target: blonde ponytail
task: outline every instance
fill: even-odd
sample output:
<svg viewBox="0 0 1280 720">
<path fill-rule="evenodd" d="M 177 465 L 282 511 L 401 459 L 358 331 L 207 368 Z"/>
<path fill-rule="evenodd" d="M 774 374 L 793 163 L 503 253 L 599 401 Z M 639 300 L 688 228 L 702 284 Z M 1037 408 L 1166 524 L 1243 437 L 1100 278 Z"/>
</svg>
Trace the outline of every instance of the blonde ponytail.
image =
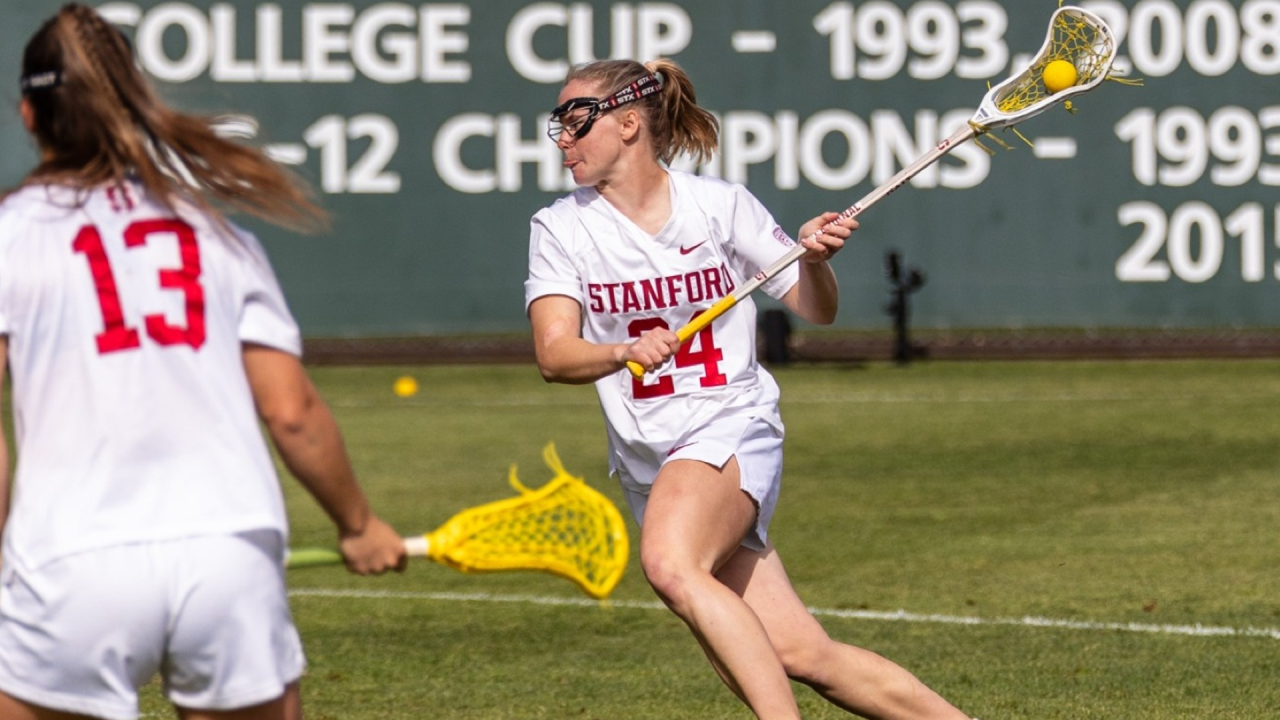
<svg viewBox="0 0 1280 720">
<path fill-rule="evenodd" d="M 648 63 L 643 67 L 662 78 L 663 89 L 659 96 L 660 106 L 650 119 L 658 156 L 664 163 L 670 163 L 678 154 L 687 154 L 700 163 L 709 160 L 718 147 L 719 124 L 715 116 L 697 104 L 695 91 L 691 80 L 682 68 L 673 61 L 665 59 L 657 59 Z"/>
<path fill-rule="evenodd" d="M 718 148 L 719 124 L 713 114 L 698 105 L 692 82 L 683 69 L 671 59 L 658 59 L 645 64 L 630 60 L 603 60 L 577 66 L 571 70 L 564 83 L 579 80 L 598 86 L 602 96 L 606 97 L 650 74 L 658 77 L 662 86 L 660 91 L 636 101 L 634 105 L 643 116 L 650 135 L 655 157 L 668 165 L 677 155 L 687 154 L 700 163 L 708 161 Z"/>
</svg>

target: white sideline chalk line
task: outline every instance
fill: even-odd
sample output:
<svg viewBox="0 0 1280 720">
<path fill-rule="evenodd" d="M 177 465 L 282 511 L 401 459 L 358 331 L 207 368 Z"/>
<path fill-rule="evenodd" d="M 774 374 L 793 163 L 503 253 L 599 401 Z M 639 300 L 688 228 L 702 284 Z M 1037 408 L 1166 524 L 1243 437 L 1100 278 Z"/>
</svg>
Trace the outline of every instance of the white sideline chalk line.
<svg viewBox="0 0 1280 720">
<path fill-rule="evenodd" d="M 1262 393 L 1216 394 L 1117 394 L 1113 393 L 995 394 L 990 395 L 970 394 L 922 393 L 889 394 L 872 392 L 811 395 L 799 393 L 784 394 L 781 403 L 784 408 L 789 405 L 824 404 L 947 404 L 1057 402 L 1175 402 L 1256 400 L 1266 395 Z M 328 403 L 332 406 L 341 408 L 400 407 L 429 407 L 445 405 L 452 407 L 577 407 L 598 406 L 598 400 L 593 396 L 581 398 L 512 397 L 494 400 L 479 400 L 416 398 L 333 400 Z"/>
<path fill-rule="evenodd" d="M 1198 624 L 1185 625 L 1080 621 L 1030 616 L 1018 618 L 985 618 L 970 616 L 910 613 L 904 610 L 892 611 L 849 610 L 809 607 L 809 611 L 816 616 L 863 620 L 979 626 L 1009 626 L 1074 630 L 1109 631 L 1204 637 L 1256 637 L 1280 640 L 1280 628 L 1214 626 Z M 666 610 L 665 605 L 657 601 L 616 600 L 598 601 L 584 598 L 526 595 L 499 595 L 487 593 L 407 592 L 314 588 L 298 588 L 289 590 L 289 596 L 303 597 L 390 599 L 531 604 L 536 605 L 591 607 L 603 605 L 618 608 L 650 610 Z"/>
</svg>

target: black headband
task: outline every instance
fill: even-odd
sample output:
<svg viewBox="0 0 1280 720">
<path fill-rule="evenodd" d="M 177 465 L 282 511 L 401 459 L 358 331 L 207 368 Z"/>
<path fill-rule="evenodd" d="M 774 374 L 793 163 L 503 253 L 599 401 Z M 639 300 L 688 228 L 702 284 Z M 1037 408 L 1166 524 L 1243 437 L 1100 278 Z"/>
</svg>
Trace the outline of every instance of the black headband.
<svg viewBox="0 0 1280 720">
<path fill-rule="evenodd" d="M 632 83 L 605 99 L 599 102 L 600 110 L 607 110 L 630 102 L 637 101 L 662 89 L 663 79 L 660 73 L 650 73 Z"/>
<path fill-rule="evenodd" d="M 61 72 L 53 70 L 48 70 L 32 73 L 22 77 L 20 81 L 21 92 L 25 94 L 36 91 L 51 89 L 58 86 L 62 83 L 63 77 Z"/>
</svg>

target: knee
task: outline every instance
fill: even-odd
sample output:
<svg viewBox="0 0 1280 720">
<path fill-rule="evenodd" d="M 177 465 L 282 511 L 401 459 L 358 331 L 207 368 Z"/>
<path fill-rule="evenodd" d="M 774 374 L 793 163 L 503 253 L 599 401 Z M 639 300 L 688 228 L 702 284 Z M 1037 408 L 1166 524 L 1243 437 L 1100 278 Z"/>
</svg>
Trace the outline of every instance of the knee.
<svg viewBox="0 0 1280 720">
<path fill-rule="evenodd" d="M 789 678 L 812 687 L 821 687 L 828 684 L 826 680 L 826 673 L 830 671 L 833 664 L 829 653 L 832 642 L 827 636 L 802 643 L 792 643 L 774 648 Z"/>
<path fill-rule="evenodd" d="M 676 555 L 659 548 L 642 548 L 641 557 L 641 566 L 647 581 L 663 601 L 673 610 L 680 614 L 680 610 L 687 605 L 691 576 L 694 571 L 690 565 L 681 561 Z"/>
<path fill-rule="evenodd" d="M 862 696 L 875 699 L 876 707 L 900 709 L 905 716 L 916 715 L 910 709 L 918 706 L 923 696 L 930 692 L 918 679 L 895 664 L 873 653 L 837 642 L 824 634 L 821 638 L 816 638 L 775 649 L 789 678 L 815 689 L 826 698 L 841 694 L 843 688 L 857 687 Z"/>
</svg>

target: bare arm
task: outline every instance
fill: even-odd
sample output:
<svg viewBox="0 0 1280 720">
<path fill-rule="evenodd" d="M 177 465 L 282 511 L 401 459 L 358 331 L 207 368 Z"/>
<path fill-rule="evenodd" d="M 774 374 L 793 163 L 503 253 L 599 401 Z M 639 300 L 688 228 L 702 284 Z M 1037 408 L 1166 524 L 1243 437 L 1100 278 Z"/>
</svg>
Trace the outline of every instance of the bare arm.
<svg viewBox="0 0 1280 720">
<path fill-rule="evenodd" d="M 534 300 L 528 309 L 534 337 L 535 353 L 539 369 L 545 381 L 572 384 L 586 384 L 622 370 L 628 361 L 635 361 L 650 372 L 678 350 L 679 343 L 675 333 L 667 329 L 653 329 L 631 343 L 599 344 L 585 340 L 581 333 L 581 308 L 575 299 L 560 295 L 547 295 Z"/>
<path fill-rule="evenodd" d="M 354 474 L 340 430 L 330 410 L 315 388 L 299 360 L 290 354 L 262 346 L 246 345 L 243 353 L 244 363 L 259 415 L 287 468 L 319 503 L 338 528 L 340 549 L 350 570 L 360 574 L 379 574 L 389 569 L 403 569 L 406 556 L 401 538 L 392 528 L 372 513 L 365 495 Z"/>
<path fill-rule="evenodd" d="M 800 260 L 798 281 L 782 298 L 782 302 L 794 313 L 808 322 L 825 325 L 834 322 L 839 304 L 838 286 L 835 275 L 827 261 L 842 248 L 846 240 L 859 225 L 856 220 L 846 218 L 829 227 L 824 227 L 838 217 L 838 213 L 825 213 L 801 226 L 799 234 L 803 243 L 809 250 Z M 824 231 L 812 240 L 804 240 L 820 230 Z"/>
</svg>

